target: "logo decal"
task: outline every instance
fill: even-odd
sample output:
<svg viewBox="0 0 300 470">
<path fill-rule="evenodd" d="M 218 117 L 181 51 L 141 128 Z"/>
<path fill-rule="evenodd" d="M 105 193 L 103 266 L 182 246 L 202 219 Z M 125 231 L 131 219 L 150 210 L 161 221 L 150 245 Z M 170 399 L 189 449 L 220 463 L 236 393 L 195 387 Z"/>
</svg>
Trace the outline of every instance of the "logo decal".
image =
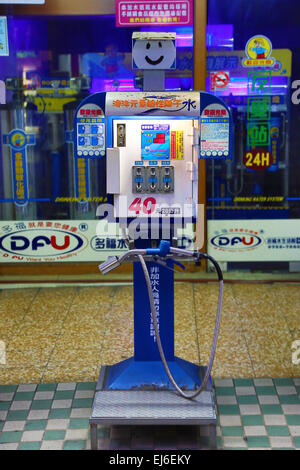
<svg viewBox="0 0 300 470">
<path fill-rule="evenodd" d="M 224 251 L 233 251 L 231 252 L 251 250 L 256 248 L 264 243 L 266 241 L 258 233 L 252 230 L 236 229 L 230 229 L 229 231 L 225 230 L 223 232 L 216 235 L 210 239 L 210 243 L 217 249 Z"/>
<path fill-rule="evenodd" d="M 8 253 L 25 256 L 36 257 L 54 257 L 74 253 L 81 249 L 86 244 L 87 240 L 83 235 L 79 235 L 62 230 L 44 229 L 29 230 L 20 230 L 16 232 L 12 232 L 5 235 L 0 238 L 0 249 Z"/>
<path fill-rule="evenodd" d="M 258 67 L 273 66 L 275 63 L 275 59 L 270 56 L 272 52 L 272 44 L 270 40 L 265 36 L 261 35 L 257 35 L 250 38 L 247 43 L 245 49 L 246 57 L 241 64 L 245 67 Z"/>
</svg>

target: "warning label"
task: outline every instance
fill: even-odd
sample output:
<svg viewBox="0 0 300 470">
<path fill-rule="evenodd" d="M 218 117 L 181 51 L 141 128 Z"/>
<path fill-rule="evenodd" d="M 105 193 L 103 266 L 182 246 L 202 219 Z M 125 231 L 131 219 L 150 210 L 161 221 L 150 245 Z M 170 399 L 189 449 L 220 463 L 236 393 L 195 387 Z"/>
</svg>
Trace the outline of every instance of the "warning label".
<svg viewBox="0 0 300 470">
<path fill-rule="evenodd" d="M 171 134 L 171 159 L 183 160 L 184 158 L 184 131 L 172 131 Z"/>
<path fill-rule="evenodd" d="M 217 72 L 212 72 L 210 73 L 210 77 L 211 91 L 215 91 L 217 89 L 227 90 L 229 87 L 230 76 L 228 71 L 219 71 Z"/>
</svg>

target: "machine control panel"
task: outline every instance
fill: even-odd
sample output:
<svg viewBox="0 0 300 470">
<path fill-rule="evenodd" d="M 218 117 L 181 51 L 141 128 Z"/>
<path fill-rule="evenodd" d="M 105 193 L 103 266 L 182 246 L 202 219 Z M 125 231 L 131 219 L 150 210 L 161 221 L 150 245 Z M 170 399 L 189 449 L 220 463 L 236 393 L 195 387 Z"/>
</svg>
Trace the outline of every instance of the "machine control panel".
<svg viewBox="0 0 300 470">
<path fill-rule="evenodd" d="M 174 166 L 143 166 L 140 165 L 132 167 L 132 193 L 170 193 L 174 192 Z"/>
<path fill-rule="evenodd" d="M 146 214 L 154 217 L 169 216 L 183 216 L 185 206 L 189 206 L 193 212 L 197 202 L 197 172 L 191 171 L 187 167 L 188 162 L 192 167 L 197 164 L 199 150 L 194 142 L 195 127 L 198 122 L 194 119 L 180 119 L 149 117 L 139 118 L 114 118 L 112 127 L 113 131 L 112 146 L 108 154 L 107 189 L 114 194 L 115 210 L 121 217 L 142 217 Z M 116 186 L 116 178 L 120 179 Z M 138 208 L 144 207 L 144 211 Z M 117 193 L 114 188 L 118 188 Z"/>
<path fill-rule="evenodd" d="M 161 217 L 182 218 L 193 220 L 197 219 L 198 203 L 198 166 L 199 158 L 227 159 L 231 157 L 233 141 L 232 132 L 232 120 L 229 110 L 219 98 L 204 92 L 163 92 L 118 92 L 97 93 L 86 98 L 77 110 L 74 129 L 75 156 L 78 162 L 78 176 L 83 172 L 81 165 L 96 157 L 106 157 L 106 189 L 108 195 L 113 195 L 114 215 L 116 219 L 127 218 Z"/>
</svg>

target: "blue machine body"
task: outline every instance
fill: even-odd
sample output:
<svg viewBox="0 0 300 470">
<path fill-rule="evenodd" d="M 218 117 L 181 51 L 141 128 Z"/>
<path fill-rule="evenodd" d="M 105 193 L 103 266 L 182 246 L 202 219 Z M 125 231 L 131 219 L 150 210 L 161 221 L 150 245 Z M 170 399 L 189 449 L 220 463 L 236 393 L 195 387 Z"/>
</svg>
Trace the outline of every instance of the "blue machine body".
<svg viewBox="0 0 300 470">
<path fill-rule="evenodd" d="M 76 197 L 89 188 L 82 188 L 80 174 L 85 171 L 88 179 L 87 169 L 89 160 L 96 158 L 106 159 L 107 148 L 113 148 L 113 120 L 122 118 L 133 119 L 140 121 L 137 132 L 141 130 L 142 120 L 154 118 L 161 121 L 163 126 L 163 119 L 188 119 L 199 120 L 199 158 L 231 159 L 233 150 L 232 118 L 229 109 L 220 98 L 205 92 L 151 92 L 122 93 L 104 92 L 91 95 L 84 99 L 76 111 L 74 119 L 74 137 Z M 108 389 L 122 390 L 137 389 L 173 389 L 162 364 L 157 344 L 151 316 L 151 311 L 145 279 L 140 263 L 134 262 L 134 357 L 109 367 L 106 385 Z M 174 353 L 174 264 L 171 259 L 165 266 L 152 262 L 146 262 L 151 282 L 162 345 L 171 371 L 177 383 L 182 389 L 193 390 L 201 384 L 202 379 L 199 366 L 176 357 Z M 171 240 L 166 240 L 157 248 L 153 248 L 150 240 L 140 240 L 135 241 L 135 248 L 147 248 L 149 254 L 164 256 L 168 251 Z M 221 138 L 228 142 L 227 148 L 219 151 L 208 151 L 209 145 L 214 145 L 214 141 Z M 172 109 L 164 105 L 171 99 L 178 104 Z M 161 147 L 160 152 L 167 160 L 166 147 Z M 142 154 L 145 136 L 142 135 L 140 141 Z M 167 127 L 161 127 L 162 133 L 168 133 Z M 107 201 L 113 200 L 111 195 Z M 112 103 L 117 103 L 115 108 Z M 114 221 L 119 221 L 118 216 Z"/>
</svg>

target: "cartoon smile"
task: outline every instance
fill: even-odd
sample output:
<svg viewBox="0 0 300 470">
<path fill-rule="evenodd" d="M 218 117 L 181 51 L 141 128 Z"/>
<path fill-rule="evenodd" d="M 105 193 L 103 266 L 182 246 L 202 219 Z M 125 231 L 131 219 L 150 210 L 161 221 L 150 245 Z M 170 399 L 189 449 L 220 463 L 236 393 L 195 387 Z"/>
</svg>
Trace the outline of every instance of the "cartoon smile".
<svg viewBox="0 0 300 470">
<path fill-rule="evenodd" d="M 155 66 L 153 65 L 157 65 L 159 64 L 163 61 L 164 57 L 165 56 L 162 56 L 158 59 L 157 60 L 153 60 L 147 56 L 146 55 L 145 59 L 149 64 Z"/>
<path fill-rule="evenodd" d="M 164 70 L 176 67 L 175 66 L 176 52 L 175 44 L 175 40 L 147 40 L 141 39 L 143 40 L 135 40 L 133 48 L 133 63 L 135 68 L 140 69 L 146 68 L 146 70 L 153 69 L 162 69 Z"/>
</svg>

